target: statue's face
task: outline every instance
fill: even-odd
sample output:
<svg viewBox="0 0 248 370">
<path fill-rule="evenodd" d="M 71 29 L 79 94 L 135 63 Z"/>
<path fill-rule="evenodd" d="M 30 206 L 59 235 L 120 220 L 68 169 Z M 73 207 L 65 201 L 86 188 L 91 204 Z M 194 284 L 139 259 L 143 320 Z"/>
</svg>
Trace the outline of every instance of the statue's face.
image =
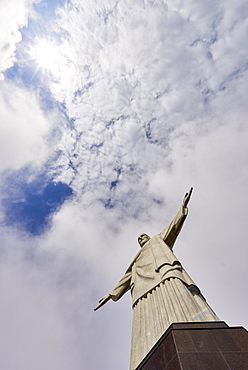
<svg viewBox="0 0 248 370">
<path fill-rule="evenodd" d="M 138 241 L 141 247 L 143 247 L 150 239 L 150 237 L 146 234 L 142 233 L 144 234 L 142 234 L 138 237 Z"/>
</svg>

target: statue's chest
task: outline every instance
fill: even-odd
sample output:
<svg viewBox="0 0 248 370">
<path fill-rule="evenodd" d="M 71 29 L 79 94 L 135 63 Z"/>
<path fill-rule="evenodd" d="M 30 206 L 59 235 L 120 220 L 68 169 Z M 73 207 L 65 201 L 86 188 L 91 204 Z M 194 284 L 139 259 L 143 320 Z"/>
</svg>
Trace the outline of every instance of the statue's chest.
<svg viewBox="0 0 248 370">
<path fill-rule="evenodd" d="M 138 257 L 136 260 L 136 267 L 141 267 L 154 264 L 153 263 L 153 256 L 150 248 L 143 251 L 142 252 Z"/>
<path fill-rule="evenodd" d="M 136 277 L 152 279 L 154 279 L 157 274 L 155 273 L 153 256 L 151 251 L 152 250 L 148 249 L 144 251 L 143 252 L 137 259 L 134 267 L 135 271 L 132 272 L 135 272 Z"/>
</svg>

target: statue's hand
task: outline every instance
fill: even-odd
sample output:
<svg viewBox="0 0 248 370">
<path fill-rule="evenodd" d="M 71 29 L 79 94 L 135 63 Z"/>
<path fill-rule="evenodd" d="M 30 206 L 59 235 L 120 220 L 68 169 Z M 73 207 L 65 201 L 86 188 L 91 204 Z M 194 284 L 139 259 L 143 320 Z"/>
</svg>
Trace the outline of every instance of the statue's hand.
<svg viewBox="0 0 248 370">
<path fill-rule="evenodd" d="M 97 305 L 94 309 L 95 312 L 97 309 L 98 309 L 110 300 L 111 298 L 110 294 L 109 294 L 105 296 L 99 301 L 98 307 Z"/>
<path fill-rule="evenodd" d="M 188 204 L 193 190 L 193 187 L 191 187 L 188 193 L 185 194 L 183 201 L 183 207 L 187 207 Z"/>
</svg>

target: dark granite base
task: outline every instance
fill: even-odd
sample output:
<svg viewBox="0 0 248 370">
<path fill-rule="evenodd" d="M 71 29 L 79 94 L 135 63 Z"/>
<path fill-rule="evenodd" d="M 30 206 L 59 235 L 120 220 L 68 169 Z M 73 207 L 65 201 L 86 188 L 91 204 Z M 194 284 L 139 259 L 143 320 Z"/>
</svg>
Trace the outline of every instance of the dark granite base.
<svg viewBox="0 0 248 370">
<path fill-rule="evenodd" d="M 196 322 L 192 323 L 176 323 L 171 325 L 136 369 L 137 370 L 248 370 L 248 332 L 242 327 L 230 327 L 224 322 Z"/>
</svg>

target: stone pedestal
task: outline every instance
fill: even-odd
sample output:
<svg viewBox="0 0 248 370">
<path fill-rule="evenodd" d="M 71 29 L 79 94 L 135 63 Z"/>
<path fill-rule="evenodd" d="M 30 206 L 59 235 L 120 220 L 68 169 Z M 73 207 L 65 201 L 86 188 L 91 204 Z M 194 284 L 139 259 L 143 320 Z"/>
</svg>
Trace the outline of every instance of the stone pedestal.
<svg viewBox="0 0 248 370">
<path fill-rule="evenodd" d="M 155 345 L 136 369 L 137 370 L 248 370 L 248 332 L 242 327 L 230 327 L 224 322 L 199 322 L 175 323 L 171 325 Z"/>
</svg>

